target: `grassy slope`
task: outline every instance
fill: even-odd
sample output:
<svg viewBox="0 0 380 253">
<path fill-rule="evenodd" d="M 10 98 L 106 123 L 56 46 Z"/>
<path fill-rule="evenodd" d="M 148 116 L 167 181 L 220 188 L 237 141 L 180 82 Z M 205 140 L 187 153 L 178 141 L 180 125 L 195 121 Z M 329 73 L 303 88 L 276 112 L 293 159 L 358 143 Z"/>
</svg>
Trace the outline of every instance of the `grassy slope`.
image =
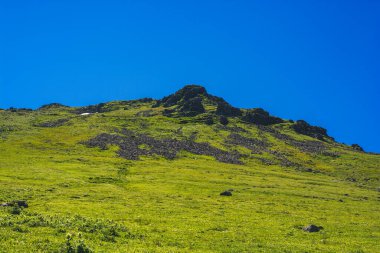
<svg viewBox="0 0 380 253">
<path fill-rule="evenodd" d="M 128 161 L 115 155 L 116 146 L 104 151 L 97 148 L 88 148 L 78 143 L 104 132 L 112 132 L 114 128 L 127 128 L 159 137 L 165 136 L 169 137 L 186 138 L 197 131 L 197 141 L 208 141 L 214 146 L 225 149 L 224 138 L 229 134 L 228 130 L 218 130 L 217 125 L 209 126 L 200 123 L 180 124 L 181 120 L 161 116 L 145 117 L 135 117 L 136 112 L 151 109 L 146 106 L 84 116 L 78 116 L 60 109 L 25 113 L 0 112 L 0 202 L 18 199 L 28 199 L 29 208 L 22 210 L 20 215 L 11 214 L 11 208 L 0 207 L 0 252 L 53 252 L 63 249 L 68 232 L 73 235 L 73 244 L 78 244 L 80 240 L 96 252 L 380 252 L 380 208 L 378 194 L 380 156 L 352 151 L 343 145 L 331 144 L 331 149 L 341 153 L 337 158 L 303 153 L 268 134 L 260 132 L 255 126 L 232 121 L 231 125 L 239 126 L 249 131 L 246 136 L 254 137 L 263 134 L 271 141 L 273 150 L 283 151 L 294 161 L 322 172 L 318 173 L 302 172 L 290 167 L 276 165 L 266 166 L 256 159 L 244 158 L 245 165 L 235 165 L 217 162 L 214 158 L 181 152 L 176 159 L 170 161 L 160 157 L 142 157 L 140 161 Z M 32 126 L 38 122 L 69 117 L 70 121 L 59 127 L 45 128 Z M 312 139 L 306 136 L 295 135 L 286 123 L 277 126 L 278 130 L 301 140 Z M 308 224 L 322 225 L 325 229 L 318 233 L 307 233 L 299 229 Z M 220 191 L 234 189 L 232 198 L 219 196 Z M 242 147 L 233 147 L 242 153 L 249 154 L 249 150 Z M 269 153 L 255 156 L 271 158 Z M 356 182 L 346 181 L 348 177 L 355 178 Z M 181 135 L 177 132 L 182 126 Z"/>
</svg>

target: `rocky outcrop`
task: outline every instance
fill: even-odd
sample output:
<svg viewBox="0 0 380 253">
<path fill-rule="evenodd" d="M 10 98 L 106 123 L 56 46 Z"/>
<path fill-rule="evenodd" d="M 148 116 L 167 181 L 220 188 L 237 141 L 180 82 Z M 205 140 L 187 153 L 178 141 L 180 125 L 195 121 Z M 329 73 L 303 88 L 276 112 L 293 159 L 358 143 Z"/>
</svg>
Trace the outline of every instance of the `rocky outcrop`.
<svg viewBox="0 0 380 253">
<path fill-rule="evenodd" d="M 11 107 L 5 110 L 7 111 L 14 112 L 18 112 L 22 113 L 31 112 L 33 111 L 33 109 L 27 108 L 17 108 Z"/>
<path fill-rule="evenodd" d="M 207 92 L 205 88 L 201 86 L 195 85 L 188 85 L 183 88 L 179 90 L 175 93 L 166 97 L 165 97 L 160 100 L 158 100 L 154 107 L 162 106 L 165 107 L 170 107 L 176 105 L 178 105 L 190 99 L 195 97 L 199 97 L 201 95 L 207 95 Z"/>
<path fill-rule="evenodd" d="M 45 110 L 59 108 L 67 108 L 69 107 L 60 103 L 52 103 L 44 105 L 43 105 L 36 110 Z"/>
<path fill-rule="evenodd" d="M 327 131 L 326 129 L 321 127 L 315 126 L 313 126 L 307 123 L 307 122 L 303 120 L 299 120 L 294 124 L 293 123 L 292 127 L 297 133 L 309 136 L 323 141 L 328 140 L 333 140 L 333 138 L 329 136 L 328 137 Z"/>
<path fill-rule="evenodd" d="M 199 97 L 194 97 L 184 101 L 183 103 L 184 104 L 179 107 L 179 111 L 182 117 L 183 116 L 195 116 L 197 115 L 205 112 L 205 109 L 202 103 L 202 99 Z"/>
<path fill-rule="evenodd" d="M 28 204 L 27 201 L 23 200 L 13 200 L 15 201 L 7 202 L 0 204 L 0 206 L 6 207 L 7 206 L 16 206 L 26 208 L 28 208 Z"/>
<path fill-rule="evenodd" d="M 231 133 L 225 142 L 229 144 L 242 146 L 252 151 L 252 153 L 259 154 L 260 154 L 265 151 L 268 151 L 269 143 L 266 141 L 261 139 L 257 139 L 245 137 L 236 133 Z"/>
<path fill-rule="evenodd" d="M 177 116 L 196 116 L 206 112 L 204 105 L 210 105 L 216 107 L 215 115 L 221 115 L 227 117 L 234 117 L 242 115 L 241 110 L 232 106 L 223 99 L 219 97 L 208 94 L 205 88 L 201 86 L 197 85 L 187 85 L 173 94 L 163 98 L 155 103 L 152 107 L 157 107 L 162 106 L 165 108 L 171 107 L 173 111 L 169 114 L 165 113 L 166 116 L 174 116 L 177 112 Z"/>
<path fill-rule="evenodd" d="M 77 114 L 90 113 L 100 113 L 109 111 L 106 107 L 106 103 L 98 103 L 100 104 L 86 106 L 82 107 L 80 107 L 74 110 L 73 113 Z"/>
<path fill-rule="evenodd" d="M 304 231 L 307 232 L 318 232 L 324 228 L 322 226 L 318 226 L 311 224 L 313 225 L 309 225 L 303 228 Z"/>
<path fill-rule="evenodd" d="M 266 111 L 260 108 L 256 108 L 258 109 L 253 109 L 246 111 L 242 118 L 242 120 L 246 122 L 255 124 L 260 125 L 266 125 L 264 126 L 271 125 L 285 122 L 281 119 L 277 117 L 272 116 Z"/>
<path fill-rule="evenodd" d="M 35 126 L 40 127 L 58 127 L 63 125 L 71 119 L 68 118 L 63 118 L 65 119 L 60 119 L 52 121 L 43 122 L 41 123 L 35 124 Z"/>
<path fill-rule="evenodd" d="M 225 101 L 223 100 L 218 102 L 217 108 L 215 113 L 218 115 L 222 115 L 228 117 L 234 117 L 241 116 L 242 114 L 241 110 L 232 106 L 228 103 Z"/>
<path fill-rule="evenodd" d="M 98 147 L 102 149 L 107 149 L 109 144 L 119 146 L 118 155 L 129 160 L 138 160 L 140 156 L 146 156 L 159 155 L 169 159 L 174 159 L 179 151 L 183 150 L 198 155 L 206 155 L 215 157 L 220 162 L 236 164 L 243 164 L 240 160 L 240 154 L 236 152 L 228 152 L 212 146 L 208 143 L 199 143 L 192 140 L 160 139 L 157 139 L 147 135 L 135 133 L 129 130 L 124 129 L 118 134 L 113 134 L 103 133 L 83 143 L 89 147 Z"/>
<path fill-rule="evenodd" d="M 228 118 L 222 115 L 223 116 L 220 116 L 219 120 L 220 124 L 223 124 L 221 125 L 226 126 L 229 122 Z"/>
<path fill-rule="evenodd" d="M 203 99 L 208 96 L 206 89 L 204 87 L 196 85 L 188 85 L 173 94 L 163 98 L 155 103 L 152 107 L 162 106 L 166 108 L 176 106 L 172 109 L 166 109 L 163 114 L 170 117 L 177 113 L 178 113 L 178 116 L 183 116 L 190 117 L 198 115 L 204 113 L 205 109 L 203 105 Z"/>
<path fill-rule="evenodd" d="M 232 191 L 230 190 L 226 190 L 228 191 L 224 191 L 220 193 L 220 196 L 232 196 Z"/>
<path fill-rule="evenodd" d="M 351 147 L 355 150 L 360 152 L 364 152 L 364 149 L 358 144 L 352 144 Z"/>
</svg>

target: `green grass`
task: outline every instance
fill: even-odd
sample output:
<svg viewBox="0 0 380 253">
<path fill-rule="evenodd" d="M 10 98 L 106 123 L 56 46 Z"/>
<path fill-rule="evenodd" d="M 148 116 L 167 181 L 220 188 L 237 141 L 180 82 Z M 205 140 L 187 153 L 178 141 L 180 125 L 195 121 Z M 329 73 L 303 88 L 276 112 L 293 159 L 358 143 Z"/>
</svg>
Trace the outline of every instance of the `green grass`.
<svg viewBox="0 0 380 253">
<path fill-rule="evenodd" d="M 173 161 L 160 157 L 143 157 L 138 161 L 129 161 L 116 156 L 117 146 L 106 150 L 87 147 L 79 143 L 104 132 L 112 132 L 116 129 L 126 128 L 153 136 L 186 139 L 195 133 L 197 142 L 208 142 L 213 146 L 227 150 L 224 140 L 231 132 L 197 122 L 196 118 L 185 118 L 191 123 L 181 124 L 184 118 L 169 118 L 162 116 L 142 117 L 134 116 L 140 111 L 151 109 L 149 105 L 143 105 L 87 116 L 78 116 L 70 113 L 70 109 L 59 109 L 21 113 L 0 111 L 0 202 L 22 199 L 28 200 L 29 207 L 15 213 L 12 207 L 0 207 L 0 252 L 68 252 L 79 247 L 88 248 L 95 252 L 350 252 L 380 252 L 380 236 L 379 173 L 380 159 L 379 155 L 356 152 L 341 144 L 328 144 L 330 149 L 339 152 L 339 157 L 333 157 L 304 153 L 267 133 L 260 132 L 256 126 L 244 124 L 235 119 L 230 119 L 230 126 L 240 126 L 248 131 L 242 135 L 253 138 L 266 137 L 271 144 L 271 149 L 286 153 L 290 160 L 315 169 L 318 173 L 303 172 L 295 168 L 264 164 L 254 157 L 274 159 L 273 155 L 266 153 L 251 155 L 249 150 L 240 146 L 233 148 L 246 155 L 243 166 L 218 162 L 212 157 L 196 155 L 182 151 Z M 63 126 L 48 128 L 36 127 L 35 123 L 55 120 L 62 118 L 71 118 Z M 313 140 L 309 137 L 297 135 L 285 123 L 277 126 L 278 130 L 300 140 Z M 325 228 L 316 234 L 304 232 L 302 226 L 316 224 Z M 219 196 L 221 191 L 234 189 L 232 197 Z M 153 112 L 159 113 L 162 108 L 153 108 Z"/>
</svg>

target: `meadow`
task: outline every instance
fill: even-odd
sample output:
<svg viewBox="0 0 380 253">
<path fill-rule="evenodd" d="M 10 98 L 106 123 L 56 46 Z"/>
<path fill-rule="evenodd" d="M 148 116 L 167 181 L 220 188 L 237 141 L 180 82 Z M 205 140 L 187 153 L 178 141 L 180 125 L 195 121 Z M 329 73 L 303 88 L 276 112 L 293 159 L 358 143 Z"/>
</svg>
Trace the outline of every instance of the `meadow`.
<svg viewBox="0 0 380 253">
<path fill-rule="evenodd" d="M 227 126 L 220 124 L 215 117 L 213 124 L 205 124 L 203 116 L 187 117 L 167 117 L 162 115 L 163 107 L 153 107 L 150 101 L 124 103 L 115 101 L 107 104 L 108 111 L 83 115 L 73 112 L 73 108 L 55 107 L 32 111 L 14 110 L 0 110 L 0 203 L 9 203 L 15 200 L 26 200 L 29 207 L 9 206 L 0 207 L 0 252 L 237 252 L 347 252 L 351 253 L 380 252 L 379 155 L 355 151 L 351 147 L 331 141 L 324 142 L 325 152 L 308 151 L 276 137 L 273 130 L 292 139 L 292 143 L 323 143 L 311 137 L 295 133 L 291 127 L 293 123 L 287 122 L 263 128 L 231 117 Z M 213 156 L 181 150 L 171 159 L 148 152 L 151 147 L 142 145 L 138 148 L 148 150 L 135 161 L 118 156 L 119 146 L 111 143 L 104 148 L 86 145 L 87 141 L 103 133 L 119 136 L 122 128 L 157 139 L 171 138 L 177 141 L 206 143 L 221 151 L 238 153 L 241 163 L 220 162 Z M 257 139 L 265 143 L 257 153 L 248 145 L 239 145 L 226 141 L 236 132 L 245 140 Z M 314 234 L 302 229 L 311 224 L 322 226 L 322 230 Z M 219 194 L 228 189 L 233 196 L 223 196 Z"/>
</svg>

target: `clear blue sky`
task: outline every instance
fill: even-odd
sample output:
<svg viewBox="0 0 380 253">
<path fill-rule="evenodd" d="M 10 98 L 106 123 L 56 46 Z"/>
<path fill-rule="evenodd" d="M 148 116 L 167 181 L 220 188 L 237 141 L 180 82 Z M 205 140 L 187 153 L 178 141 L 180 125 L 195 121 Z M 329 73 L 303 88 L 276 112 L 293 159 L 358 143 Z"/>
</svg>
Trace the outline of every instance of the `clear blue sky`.
<svg viewBox="0 0 380 253">
<path fill-rule="evenodd" d="M 36 1 L 0 0 L 0 108 L 17 107 L 35 107 L 52 102 L 58 102 L 73 106 L 91 104 L 113 100 L 124 100 L 145 97 L 159 98 L 173 92 L 185 84 L 194 83 L 204 85 L 210 93 L 221 96 L 234 105 L 243 108 L 262 107 L 277 116 L 290 119 L 302 119 L 327 128 L 329 133 L 341 142 L 361 144 L 368 151 L 380 152 L 380 1 L 376 0 L 336 1 L 332 0 L 254 1 L 225 0 L 179 1 L 152 0 L 118 1 L 88 1 L 74 0 Z"/>
</svg>

